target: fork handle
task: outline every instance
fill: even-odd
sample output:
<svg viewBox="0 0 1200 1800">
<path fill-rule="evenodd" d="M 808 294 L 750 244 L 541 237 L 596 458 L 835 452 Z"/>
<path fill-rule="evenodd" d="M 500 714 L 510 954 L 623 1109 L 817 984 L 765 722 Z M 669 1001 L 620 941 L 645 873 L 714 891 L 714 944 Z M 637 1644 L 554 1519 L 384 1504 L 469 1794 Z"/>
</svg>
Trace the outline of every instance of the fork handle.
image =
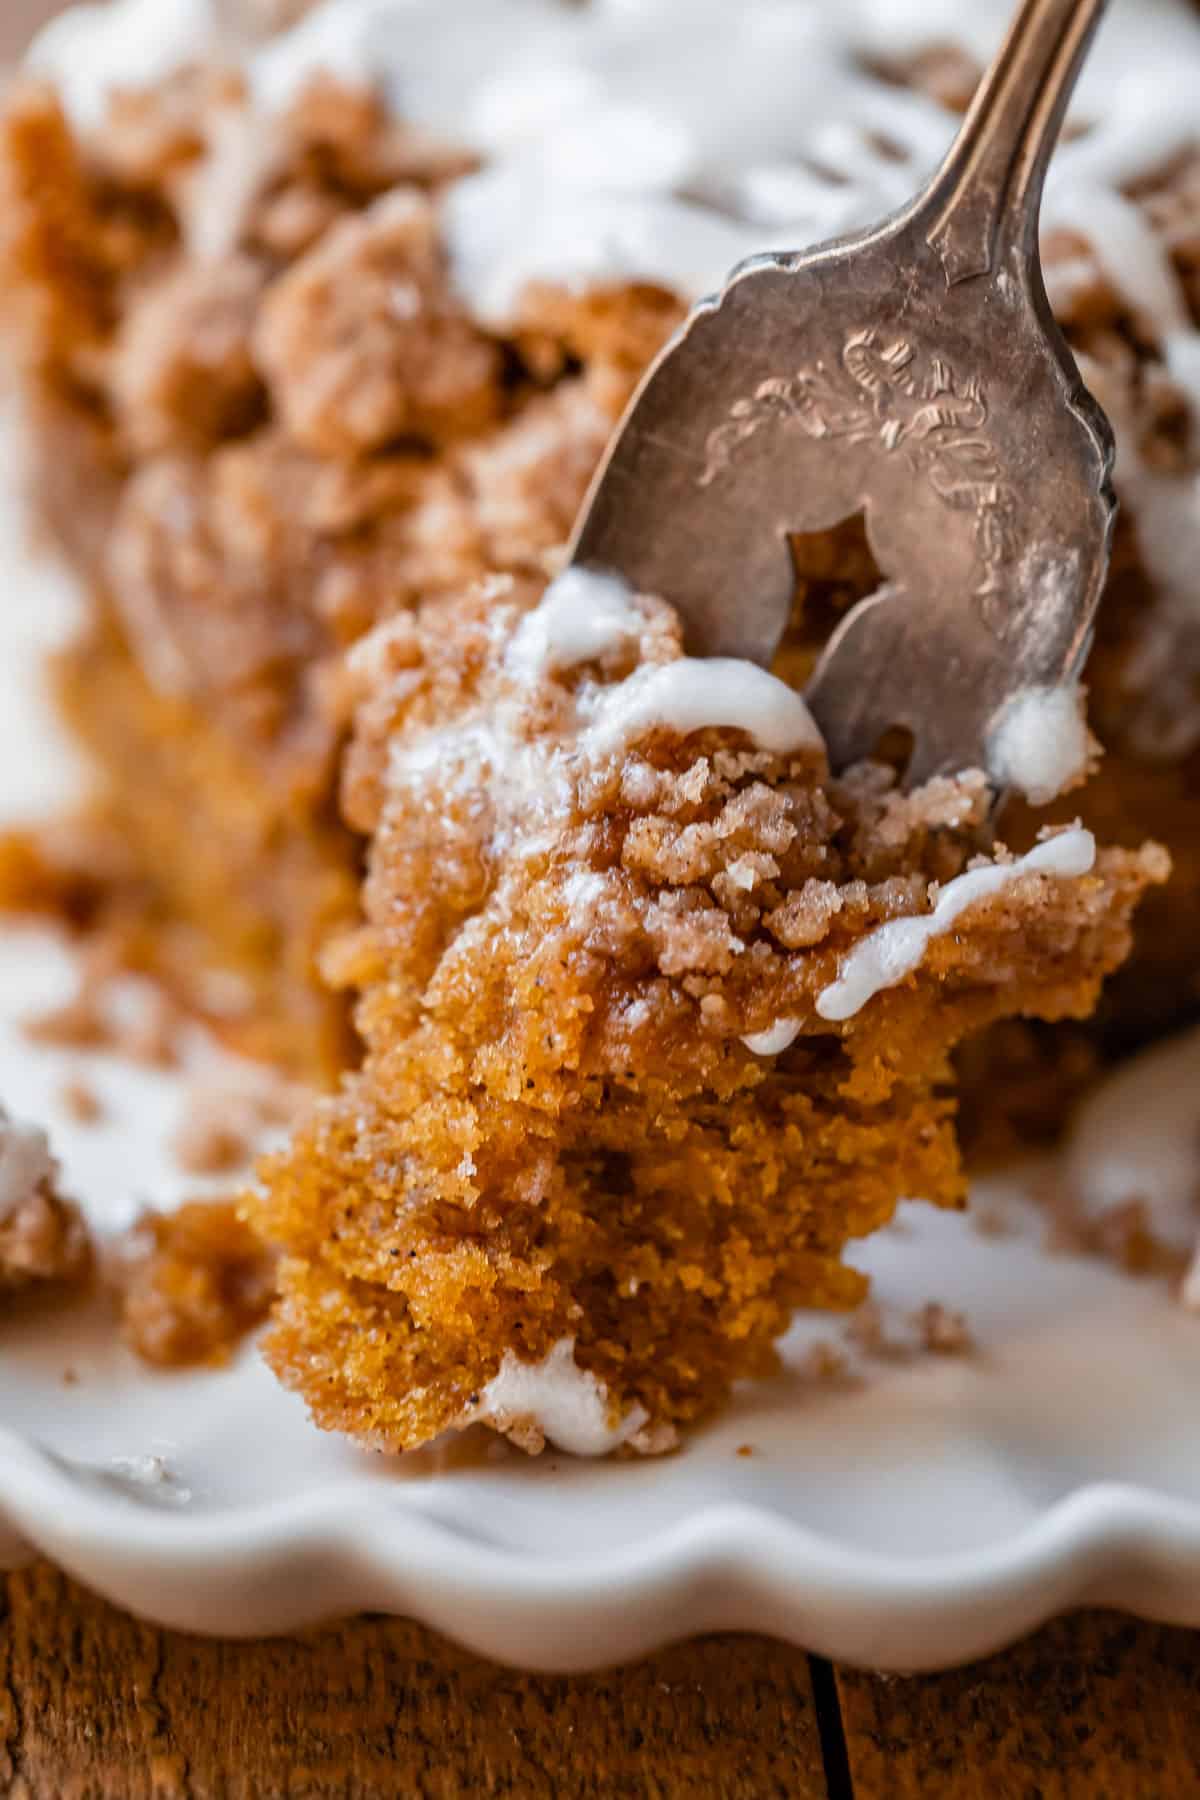
<svg viewBox="0 0 1200 1800">
<path fill-rule="evenodd" d="M 925 239 L 940 257 L 950 284 L 987 272 L 1010 247 L 1036 263 L 1038 218 L 1045 172 L 1087 50 L 1108 0 L 1023 0 L 1005 40 L 982 81 L 950 151 L 915 206 L 915 217 L 929 221 Z"/>
</svg>

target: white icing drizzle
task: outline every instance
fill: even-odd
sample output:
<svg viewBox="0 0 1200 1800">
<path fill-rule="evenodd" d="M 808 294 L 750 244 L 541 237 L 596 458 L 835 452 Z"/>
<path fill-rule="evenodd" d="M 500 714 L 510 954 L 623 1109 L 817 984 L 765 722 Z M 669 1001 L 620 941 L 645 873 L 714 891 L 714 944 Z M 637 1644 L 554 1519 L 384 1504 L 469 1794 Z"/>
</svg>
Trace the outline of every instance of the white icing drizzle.
<svg viewBox="0 0 1200 1800">
<path fill-rule="evenodd" d="M 880 80 L 870 66 L 940 43 L 959 44 L 980 63 L 994 51 L 1011 11 L 1010 0 L 744 0 L 733 19 L 725 0 L 599 0 L 573 7 L 556 0 L 326 0 L 289 33 L 244 55 L 257 103 L 269 110 L 282 105 L 318 70 L 373 84 L 406 117 L 463 135 L 489 156 L 481 174 L 454 186 L 446 214 L 460 278 L 479 311 L 503 318 L 530 278 L 583 281 L 634 276 L 695 296 L 714 287 L 741 256 L 772 247 L 793 248 L 868 223 L 909 198 L 949 142 L 956 120 L 935 101 Z M 1117 283 L 1155 310 L 1165 294 L 1134 233 L 1114 228 L 1115 190 L 1165 166 L 1197 136 L 1195 97 L 1200 80 L 1200 23 L 1187 0 L 1115 0 L 1083 75 L 1071 114 L 1078 133 L 1061 147 L 1050 176 L 1047 219 L 1093 236 Z M 213 0 L 111 0 L 108 5 L 76 7 L 38 38 L 33 61 L 58 77 L 75 116 L 92 124 L 113 86 L 150 82 L 195 54 L 217 30 Z"/>
<path fill-rule="evenodd" d="M 515 674 L 536 675 L 544 670 L 567 669 L 604 656 L 637 636 L 644 623 L 634 604 L 632 591 L 619 576 L 569 567 L 547 589 L 536 609 L 523 621 L 514 638 L 506 663 Z"/>
<path fill-rule="evenodd" d="M 560 1339 L 539 1363 L 528 1363 L 507 1350 L 497 1374 L 481 1392 L 477 1405 L 464 1415 L 460 1423 L 491 1422 L 503 1429 L 508 1422 L 529 1420 L 536 1424 L 548 1441 L 570 1454 L 586 1457 L 603 1456 L 636 1437 L 649 1420 L 645 1408 L 636 1404 L 615 1423 L 610 1423 L 609 1395 L 604 1384 L 591 1372 L 580 1368 L 574 1358 L 574 1338 Z"/>
<path fill-rule="evenodd" d="M 275 150 L 275 138 L 270 123 L 254 109 L 237 100 L 213 108 L 208 120 L 207 154 L 187 179 L 182 208 L 182 225 L 190 254 L 198 261 L 213 261 L 228 255 L 236 246 L 245 215 L 269 169 Z"/>
<path fill-rule="evenodd" d="M 1187 327 L 1187 309 L 1175 273 L 1152 228 L 1138 206 L 1117 191 L 1094 182 L 1077 181 L 1058 184 L 1048 196 L 1043 225 L 1069 228 L 1087 240 L 1102 271 L 1133 307 L 1165 332 Z"/>
<path fill-rule="evenodd" d="M 768 0 L 602 0 L 574 8 L 555 0 L 327 0 L 291 33 L 248 54 L 245 68 L 256 105 L 269 116 L 319 70 L 374 84 L 403 115 L 479 145 L 487 164 L 449 192 L 444 215 L 458 284 L 480 316 L 505 323 L 531 278 L 578 284 L 641 277 L 693 298 L 718 286 L 733 263 L 756 251 L 800 246 L 868 223 L 909 198 L 948 143 L 957 120 L 931 98 L 884 83 L 869 66 L 938 44 L 958 44 L 982 64 L 998 44 L 1012 0 Z M 1044 228 L 1077 234 L 1156 340 L 1170 374 L 1200 414 L 1200 341 L 1170 256 L 1126 191 L 1167 168 L 1200 140 L 1200 11 L 1187 0 L 1114 0 L 1085 69 L 1047 187 Z M 1083 1109 L 1068 1151 L 1073 1182 L 1097 1206 L 1143 1197 L 1185 1237 L 1194 1230 L 1200 1033 L 1152 1051 L 1117 1073 Z M 72 116 L 90 128 L 115 88 L 149 85 L 200 54 L 220 36 L 214 0 L 113 0 L 71 9 L 40 34 L 31 65 L 56 79 Z M 698 664 L 641 669 L 620 690 L 603 690 L 587 739 L 597 752 L 648 725 L 742 724 L 776 748 L 816 742 L 815 727 L 742 664 L 697 676 Z M 817 1006 L 824 1018 L 847 1019 L 881 989 L 903 978 L 965 907 L 1031 872 L 1074 877 L 1090 870 L 1095 849 L 1086 831 L 1054 836 L 1018 862 L 973 870 L 946 886 L 929 916 L 888 923 L 855 949 Z M 1200 576 L 1200 476 L 1150 468 L 1099 369 L 1085 372 L 1118 429 L 1117 489 L 1134 514 L 1143 557 L 1171 619 L 1197 624 Z M 397 752 L 394 780 L 444 779 L 447 753 L 478 783 L 480 760 L 502 771 L 513 808 L 545 809 L 564 798 L 571 749 L 534 747 L 506 727 L 473 723 Z M 992 764 L 1036 800 L 1062 783 L 1086 748 L 1064 694 L 1021 695 L 998 726 Z M 549 1431 L 607 1446 L 604 1398 L 563 1341 L 537 1370 L 507 1359 L 486 1404 L 537 1410 Z M 528 670 L 572 667 L 620 644 L 623 603 L 612 593 L 576 613 L 562 579 L 546 612 L 527 621 L 508 653 Z M 261 150 L 228 134 L 191 200 L 189 228 L 198 255 L 220 254 Z M 0 1204 L 52 1167 L 42 1133 L 13 1127 L 0 1113 Z M 1200 740 L 1200 710 L 1169 707 L 1148 748 L 1177 757 Z M 1169 686 L 1172 631 L 1152 632 L 1129 680 L 1141 692 Z M 788 1020 L 744 1040 L 756 1054 L 779 1054 Z M 1071 267 L 1050 271 L 1051 289 L 1072 279 Z"/>
<path fill-rule="evenodd" d="M 489 790 L 496 812 L 492 836 L 493 849 L 501 853 L 519 841 L 528 854 L 541 849 L 554 825 L 568 815 L 573 792 L 567 755 L 555 743 L 521 736 L 515 704 L 423 734 L 411 742 L 399 737 L 390 748 L 388 770 L 389 785 L 394 789 L 427 790 L 435 797 L 449 790 L 479 795 Z"/>
<path fill-rule="evenodd" d="M 759 667 L 739 658 L 681 658 L 670 663 L 641 667 L 624 681 L 606 690 L 583 742 L 586 753 L 605 756 L 656 725 L 684 736 L 706 728 L 735 728 L 746 732 L 760 748 L 779 754 L 824 749 L 824 741 L 807 705 L 793 688 Z"/>
<path fill-rule="evenodd" d="M 786 1051 L 796 1039 L 801 1029 L 800 1022 L 792 1019 L 779 1019 L 768 1029 L 744 1036 L 741 1041 L 753 1054 L 764 1057 L 774 1057 Z"/>
<path fill-rule="evenodd" d="M 642 664 L 620 682 L 582 681 L 559 730 L 529 735 L 529 699 L 550 671 L 573 666 L 627 640 L 635 642 L 646 625 L 635 596 L 614 577 L 570 570 L 548 588 L 538 607 L 523 619 L 503 652 L 508 688 L 485 709 L 413 738 L 397 737 L 389 752 L 389 781 L 393 788 L 490 790 L 495 810 L 492 847 L 502 851 L 519 843 L 527 855 L 543 849 L 556 826 L 570 813 L 576 781 L 593 765 L 621 755 L 639 738 L 657 727 L 684 736 L 710 726 L 743 729 L 757 746 L 780 755 L 802 750 L 823 752 L 823 740 L 802 697 L 758 666 L 736 659 L 679 659 L 663 664 Z M 354 647 L 353 666 L 369 673 L 384 658 L 393 625 L 385 623 Z"/>
<path fill-rule="evenodd" d="M 320 70 L 372 85 L 405 117 L 476 144 L 486 163 L 446 194 L 443 219 L 462 294 L 481 317 L 504 325 L 530 279 L 578 284 L 640 277 L 693 297 L 717 287 L 735 262 L 756 251 L 801 246 L 872 221 L 912 196 L 949 141 L 958 120 L 933 99 L 882 80 L 877 67 L 937 44 L 958 45 L 981 64 L 993 52 L 1011 13 L 1009 0 L 745 0 L 733 17 L 723 0 L 416 0 L 326 0 L 285 35 L 239 51 L 255 105 L 268 117 Z M 1078 234 L 1136 312 L 1195 406 L 1200 397 L 1200 341 L 1169 253 L 1126 192 L 1200 143 L 1200 11 L 1188 0 L 1113 0 L 1086 66 L 1047 185 L 1045 228 Z M 149 83 L 214 43 L 227 58 L 216 0 L 114 0 L 70 9 L 37 38 L 32 65 L 58 79 L 68 106 L 84 126 L 94 123 L 113 88 Z M 1200 566 L 1200 486 L 1195 475 L 1151 469 L 1140 455 L 1134 431 L 1119 420 L 1118 490 L 1136 515 L 1143 555 L 1171 618 L 1197 619 L 1196 571 Z M 1188 708 L 1162 647 L 1172 632 L 1151 630 L 1129 676 L 1137 693 L 1163 692 L 1138 740 L 1144 749 L 1178 756 L 1200 738 L 1200 707 Z M 251 134 L 243 147 L 218 144 L 213 177 L 191 206 L 198 246 L 212 253 L 232 226 L 262 150 Z M 1050 271 L 1051 284 L 1072 281 L 1070 266 Z"/>
<path fill-rule="evenodd" d="M 832 1022 L 844 1022 L 857 1014 L 878 992 L 896 985 L 919 966 L 931 942 L 948 931 L 968 908 L 1000 893 L 1029 874 L 1073 879 L 1088 874 L 1095 862 L 1095 840 L 1090 832 L 1076 826 L 1044 840 L 1027 854 L 1009 863 L 992 863 L 972 869 L 943 886 L 930 914 L 891 920 L 870 933 L 845 958 L 836 981 L 823 990 L 815 1003 L 819 1016 Z"/>
<path fill-rule="evenodd" d="M 1000 786 L 1014 788 L 1036 805 L 1044 804 L 1080 780 L 1087 771 L 1092 743 L 1086 721 L 1083 693 L 1077 683 L 1059 687 L 1022 689 L 1007 705 L 989 736 L 987 748 L 987 769 Z"/>
<path fill-rule="evenodd" d="M 0 1221 L 26 1203 L 44 1182 L 51 1181 L 56 1171 L 56 1164 L 50 1152 L 47 1136 L 40 1128 L 14 1121 L 4 1108 L 0 1107 Z"/>
<path fill-rule="evenodd" d="M 982 63 L 996 46 L 1010 11 L 1008 0 L 844 0 L 835 8 L 819 0 L 751 0 L 739 8 L 736 30 L 724 0 L 595 0 L 587 7 L 463 0 L 332 0 L 264 59 L 265 91 L 284 94 L 332 55 L 380 82 L 398 104 L 444 121 L 454 111 L 493 160 L 480 176 L 455 188 L 448 217 L 462 279 L 483 313 L 503 317 L 530 278 L 592 280 L 634 275 L 695 295 L 716 285 L 736 260 L 759 249 L 796 247 L 867 223 L 907 200 L 944 149 L 956 121 L 927 97 L 890 87 L 868 72 L 867 61 L 894 58 L 939 41 L 961 43 Z M 1200 30 L 1185 0 L 1126 0 L 1112 8 L 1081 83 L 1072 116 L 1090 127 L 1057 158 L 1050 197 L 1109 190 L 1165 163 L 1196 135 L 1195 96 L 1200 75 Z M 1066 201 L 1052 217 L 1079 220 L 1078 208 Z M 1117 279 L 1145 265 L 1130 254 Z"/>
<path fill-rule="evenodd" d="M 35 40 L 27 59 L 34 70 L 54 78 L 70 115 L 85 129 L 100 122 L 109 98 L 115 91 L 150 86 L 210 51 L 219 34 L 211 0 L 95 0 L 90 4 L 74 6 L 47 24 Z"/>
</svg>

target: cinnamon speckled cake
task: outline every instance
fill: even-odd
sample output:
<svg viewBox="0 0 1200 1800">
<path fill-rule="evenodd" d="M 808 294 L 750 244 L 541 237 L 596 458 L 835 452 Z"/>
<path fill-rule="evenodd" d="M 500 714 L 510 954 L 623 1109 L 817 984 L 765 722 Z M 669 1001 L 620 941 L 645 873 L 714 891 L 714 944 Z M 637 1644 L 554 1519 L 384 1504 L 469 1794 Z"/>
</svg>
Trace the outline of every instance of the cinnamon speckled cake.
<svg viewBox="0 0 1200 1800">
<path fill-rule="evenodd" d="M 1079 826 L 1046 837 L 1025 857 L 972 855 L 990 795 L 979 771 L 900 793 L 888 769 L 867 764 L 834 781 L 810 715 L 793 689 L 751 664 L 685 658 L 674 612 L 605 578 L 569 573 L 545 592 L 505 576 L 376 628 L 355 650 L 359 722 L 345 768 L 347 814 L 371 838 L 363 926 L 327 952 L 327 975 L 356 992 L 365 1063 L 265 1169 L 249 1217 L 285 1253 L 267 1358 L 325 1422 L 394 1451 L 479 1419 L 537 1449 L 546 1433 L 570 1450 L 667 1449 L 680 1425 L 716 1405 L 737 1377 L 763 1372 L 796 1307 L 853 1305 L 865 1283 L 840 1261 L 844 1244 L 883 1225 L 906 1193 L 957 1206 L 965 1196 L 952 1127 L 948 1058 L 957 1041 L 1004 1016 L 1083 1017 L 1126 948 L 1132 903 L 1167 867 L 1163 851 L 1103 852 Z"/>
<path fill-rule="evenodd" d="M 1057 1128 L 1065 1101 L 1112 1055 L 1200 1010 L 1200 457 L 1193 412 L 1200 395 L 1200 18 L 1183 0 L 1114 0 L 1051 173 L 1044 216 L 1047 278 L 1056 312 L 1117 433 L 1121 524 L 1087 677 L 1089 737 L 1075 693 L 1013 727 L 1004 766 L 1016 789 L 994 832 L 982 773 L 963 769 L 905 796 L 888 761 L 833 775 L 797 694 L 818 643 L 880 576 L 860 521 L 797 542 L 794 622 L 774 673 L 690 663 L 669 609 L 652 598 L 563 587 L 560 550 L 597 459 L 643 368 L 692 303 L 747 253 L 835 236 L 904 202 L 938 159 L 1007 18 L 1007 0 L 726 7 L 692 0 L 326 0 L 280 34 L 237 37 L 216 0 L 111 0 L 71 11 L 39 40 L 0 125 L 5 314 L 19 364 L 31 508 L 87 595 L 87 627 L 55 665 L 59 704 L 96 771 L 85 817 L 0 845 L 0 887 L 14 906 L 56 905 L 248 1050 L 334 1089 L 265 1172 L 249 1214 L 284 1254 L 269 1356 L 323 1421 L 395 1448 L 473 1419 L 580 1448 L 655 1447 L 757 1368 L 797 1304 L 846 1304 L 860 1291 L 840 1252 L 910 1193 L 959 1202 L 951 1055 L 964 1075 L 969 1135 L 980 1146 Z"/>
</svg>

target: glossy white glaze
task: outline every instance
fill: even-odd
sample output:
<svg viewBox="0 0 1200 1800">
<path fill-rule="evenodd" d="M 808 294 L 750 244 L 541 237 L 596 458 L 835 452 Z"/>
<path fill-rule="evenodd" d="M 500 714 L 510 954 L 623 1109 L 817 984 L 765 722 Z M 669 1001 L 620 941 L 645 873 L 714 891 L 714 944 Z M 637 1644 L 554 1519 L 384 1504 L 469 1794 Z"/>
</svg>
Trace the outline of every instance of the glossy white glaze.
<svg viewBox="0 0 1200 1800">
<path fill-rule="evenodd" d="M 840 1023 L 852 1017 L 878 993 L 897 984 L 919 966 L 933 940 L 949 931 L 967 908 L 1003 892 L 1006 888 L 1033 874 L 1070 879 L 1088 874 L 1095 863 L 1095 841 L 1091 833 L 1076 826 L 1044 840 L 1024 856 L 1007 863 L 992 863 L 977 867 L 943 885 L 929 914 L 892 920 L 876 928 L 844 958 L 837 980 L 822 991 L 816 1005 L 821 1018 Z"/>
<path fill-rule="evenodd" d="M 1086 775 L 1092 745 L 1087 726 L 1083 693 L 1077 683 L 1054 688 L 1029 688 L 1018 693 L 1005 708 L 988 739 L 987 770 L 1001 787 L 1015 789 L 1036 805 L 1044 804 L 1080 781 Z"/>
<path fill-rule="evenodd" d="M 393 1460 L 314 1430 L 298 1398 L 282 1390 L 251 1348 L 225 1368 L 163 1375 L 140 1367 L 117 1338 L 107 1307 L 0 1320 L 0 1557 L 15 1561 L 35 1548 L 147 1620 L 220 1634 L 286 1631 L 369 1608 L 417 1618 L 495 1659 L 561 1670 L 615 1663 L 695 1631 L 758 1630 L 865 1667 L 930 1668 L 984 1656 L 1073 1604 L 1105 1604 L 1200 1625 L 1200 1326 L 1151 1281 L 1127 1281 L 1103 1263 L 1043 1253 L 1044 1219 L 1013 1191 L 979 1193 L 980 1208 L 1005 1213 L 1011 1233 L 985 1239 L 965 1217 L 909 1206 L 896 1226 L 853 1252 L 872 1279 L 890 1339 L 931 1299 L 964 1309 L 980 1352 L 972 1358 L 898 1357 L 864 1366 L 858 1386 L 820 1385 L 805 1374 L 810 1348 L 840 1331 L 828 1314 L 797 1321 L 777 1380 L 740 1389 L 729 1411 L 665 1459 L 592 1462 L 548 1452 L 534 1461 L 506 1449 L 473 1464 L 440 1449 Z M 60 1093 L 78 1058 L 24 1040 L 19 1020 L 71 993 L 71 960 L 52 936 L 0 930 L 0 1091 L 19 1116 L 49 1123 L 65 1183 L 103 1234 L 146 1203 L 168 1207 L 192 1191 L 166 1150 L 187 1102 L 188 1076 L 98 1057 L 87 1062 L 105 1117 L 85 1127 L 61 1109 Z M 31 774 L 52 787 L 69 775 L 60 740 L 33 706 L 31 677 L 50 618 L 39 573 L 14 552 L 8 560 L 10 604 L 0 611 L 0 728 L 24 696 L 19 753 L 0 760 L 0 822 L 27 812 Z"/>
<path fill-rule="evenodd" d="M 536 609 L 524 620 L 516 633 L 507 660 L 515 675 L 535 676 L 546 670 L 571 668 L 606 655 L 638 635 L 643 623 L 628 585 L 618 576 L 570 567 L 550 584 Z"/>
<path fill-rule="evenodd" d="M 478 315 L 500 324 L 510 321 L 529 282 L 541 279 L 572 285 L 643 278 L 693 298 L 718 286 L 735 263 L 758 250 L 798 247 L 872 221 L 910 198 L 945 148 L 957 121 L 943 105 L 880 77 L 880 68 L 928 47 L 954 43 L 980 63 L 993 51 L 1009 15 L 1009 0 L 841 0 L 748 0 L 732 16 L 724 0 L 594 0 L 582 7 L 551 0 L 328 0 L 276 41 L 239 48 L 222 35 L 214 0 L 114 0 L 71 9 L 36 40 L 31 62 L 57 79 L 76 118 L 91 125 L 114 87 L 145 84 L 208 47 L 243 62 L 260 122 L 244 131 L 230 119 L 215 133 L 208 166 L 185 201 L 188 231 L 202 255 L 225 246 L 264 156 L 264 121 L 320 70 L 377 88 L 400 114 L 478 146 L 485 166 L 446 194 L 443 219 L 459 286 Z M 1048 183 L 1044 225 L 1085 240 L 1194 404 L 1200 388 L 1200 344 L 1171 258 L 1125 190 L 1168 166 L 1199 139 L 1195 97 L 1200 88 L 1200 15 L 1188 0 L 1115 0 L 1088 61 Z M 1169 607 L 1195 617 L 1200 550 L 1200 489 L 1195 475 L 1151 468 L 1126 430 L 1116 480 L 1137 515 L 1143 555 Z M 1172 703 L 1142 728 L 1156 749 L 1175 754 L 1200 738 L 1200 709 Z M 1152 692 L 1163 680 L 1163 633 L 1151 634 L 1130 681 Z M 1069 265 L 1050 281 L 1071 282 Z"/>
<path fill-rule="evenodd" d="M 793 1375 L 774 1396 L 742 1404 L 669 1464 L 607 1468 L 507 1465 L 430 1480 L 427 1462 L 391 1468 L 316 1433 L 255 1360 L 165 1383 L 137 1369 L 105 1328 L 8 1330 L 0 1366 L 0 1505 L 14 1554 L 23 1538 L 146 1615 L 199 1630 L 277 1630 L 369 1604 L 417 1614 L 493 1655 L 567 1667 L 628 1656 L 681 1632 L 736 1626 L 774 1631 L 851 1662 L 928 1667 L 992 1650 L 1064 1604 L 1103 1602 L 1199 1622 L 1200 1451 L 1189 1429 L 1200 1372 L 1200 1335 L 1151 1288 L 1079 1259 L 1045 1259 L 1036 1226 L 996 1244 L 972 1237 L 965 1222 L 914 1209 L 899 1233 L 864 1248 L 885 1302 L 909 1308 L 935 1295 L 965 1306 L 985 1354 L 978 1362 L 892 1369 L 859 1395 L 811 1393 Z M 1008 0 L 854 0 L 747 6 L 736 42 L 729 7 L 703 0 L 606 0 L 586 11 L 483 0 L 335 0 L 306 31 L 254 60 L 253 88 L 269 110 L 315 65 L 379 82 L 404 111 L 465 131 L 491 153 L 489 167 L 454 192 L 447 213 L 459 282 L 483 313 L 505 317 L 532 275 L 577 281 L 640 274 L 697 295 L 747 251 L 797 245 L 868 220 L 907 197 L 953 129 L 944 109 L 867 76 L 857 54 L 902 54 L 944 37 L 986 56 L 1009 10 Z M 1079 231 L 1162 341 L 1173 373 L 1195 394 L 1196 347 L 1173 271 L 1118 191 L 1196 139 L 1197 24 L 1184 0 L 1117 0 L 1075 104 L 1075 122 L 1090 127 L 1055 158 L 1046 221 Z M 58 76 L 76 116 L 93 121 L 112 87 L 148 81 L 201 48 L 209 29 L 206 0 L 116 0 L 75 12 L 41 40 L 35 61 Z M 105 1069 L 113 1127 L 89 1134 L 55 1121 L 71 1180 L 99 1221 L 124 1214 L 141 1188 L 161 1201 L 171 1083 Z M 62 1060 L 23 1045 L 15 1013 L 59 996 L 66 975 L 55 947 L 5 941 L 0 1084 L 26 1110 L 50 1117 Z M 1140 513 L 1151 563 L 1193 605 L 1200 530 L 1195 478 L 1161 482 L 1128 444 L 1117 481 Z M 109 1472 L 152 1467 L 166 1453 L 187 1475 L 177 1517 L 152 1510 L 158 1483 L 114 1493 Z M 1138 1094 L 1097 1127 L 1109 1161 L 1147 1116 Z M 1175 1092 L 1194 1052 L 1166 1048 L 1149 1090 Z M 68 1358 L 84 1379 L 62 1386 Z M 747 1439 L 765 1455 L 736 1458 Z"/>
<path fill-rule="evenodd" d="M 710 727 L 743 730 L 759 748 L 780 754 L 824 750 L 824 741 L 807 705 L 794 689 L 758 666 L 737 658 L 681 658 L 670 663 L 643 667 L 606 691 L 581 744 L 586 755 L 605 756 L 657 726 L 684 736 Z"/>
<path fill-rule="evenodd" d="M 723 0 L 599 0 L 574 8 L 552 0 L 325 0 L 294 31 L 245 55 L 258 104 L 279 107 L 318 70 L 374 85 L 407 117 L 464 135 L 489 157 L 483 173 L 453 190 L 447 216 L 462 281 L 482 313 L 505 316 L 529 279 L 652 279 L 690 295 L 712 288 L 742 256 L 768 247 L 793 248 L 868 222 L 908 199 L 947 144 L 955 119 L 938 103 L 880 80 L 876 67 L 939 43 L 957 43 L 980 62 L 994 49 L 1010 13 L 1008 0 L 841 0 L 747 0 L 733 16 Z M 1200 26 L 1186 0 L 1116 0 L 1084 74 L 1071 115 L 1077 134 L 1063 146 L 1052 173 L 1048 220 L 1092 234 L 1117 281 L 1161 312 L 1173 287 L 1161 253 L 1116 227 L 1108 203 L 1122 186 L 1165 165 L 1196 137 L 1195 95 L 1200 76 Z M 93 121 L 113 87 L 148 81 L 196 53 L 213 23 L 212 0 L 112 0 L 73 10 L 38 39 L 34 63 L 59 77 L 76 116 Z"/>
<path fill-rule="evenodd" d="M 478 1405 L 464 1415 L 463 1423 L 495 1421 L 502 1429 L 507 1422 L 530 1420 L 543 1432 L 547 1442 L 576 1456 L 601 1457 L 635 1438 L 648 1417 L 643 1407 L 634 1407 L 615 1423 L 610 1422 L 607 1390 L 595 1375 L 576 1364 L 573 1338 L 563 1338 L 538 1363 L 529 1363 L 507 1351 L 497 1375 L 483 1388 Z"/>
<path fill-rule="evenodd" d="M 781 1019 L 765 1030 L 744 1036 L 741 1041 L 753 1054 L 768 1058 L 781 1054 L 795 1042 L 800 1030 L 800 1022 L 790 1019 Z"/>
</svg>

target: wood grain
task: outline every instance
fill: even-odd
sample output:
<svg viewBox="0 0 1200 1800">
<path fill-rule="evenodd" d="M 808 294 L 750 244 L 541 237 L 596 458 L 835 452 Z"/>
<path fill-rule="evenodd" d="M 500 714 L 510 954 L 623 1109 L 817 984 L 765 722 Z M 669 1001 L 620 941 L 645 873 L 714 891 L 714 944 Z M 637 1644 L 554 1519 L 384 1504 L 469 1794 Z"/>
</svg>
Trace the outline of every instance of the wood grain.
<svg viewBox="0 0 1200 1800">
<path fill-rule="evenodd" d="M 625 1671 L 584 1677 L 524 1676 L 486 1664 L 410 1623 L 372 1618 L 283 1641 L 217 1642 L 157 1631 L 125 1617 L 43 1565 L 0 1585 L 0 1792 L 14 1800 L 324 1800 L 394 1796 L 596 1796 L 824 1800 L 826 1790 L 807 1658 L 759 1638 L 711 1638 L 665 1652 Z"/>
<path fill-rule="evenodd" d="M 1057 1622 L 1015 1650 L 966 1670 L 934 1678 L 892 1679 L 840 1671 L 837 1681 L 847 1756 L 855 1796 L 895 1800 L 1184 1800 L 1200 1796 L 1200 1634 L 1136 1623 L 1110 1614 L 1091 1614 Z"/>
<path fill-rule="evenodd" d="M 943 1677 L 903 1679 L 840 1671 L 821 1682 L 827 1780 L 808 1660 L 800 1653 L 752 1636 L 711 1638 L 657 1655 L 628 1670 L 584 1677 L 527 1676 L 490 1666 L 410 1623 L 371 1618 L 286 1640 L 239 1643 L 196 1639 L 139 1625 L 43 1565 L 0 1583 L 0 1794 L 18 1800 L 316 1800 L 409 1796 L 647 1796 L 670 1800 L 787 1796 L 796 1800 L 1155 1800 L 1200 1796 L 1200 1636 L 1097 1614 L 1059 1622 L 1006 1655 Z"/>
</svg>

